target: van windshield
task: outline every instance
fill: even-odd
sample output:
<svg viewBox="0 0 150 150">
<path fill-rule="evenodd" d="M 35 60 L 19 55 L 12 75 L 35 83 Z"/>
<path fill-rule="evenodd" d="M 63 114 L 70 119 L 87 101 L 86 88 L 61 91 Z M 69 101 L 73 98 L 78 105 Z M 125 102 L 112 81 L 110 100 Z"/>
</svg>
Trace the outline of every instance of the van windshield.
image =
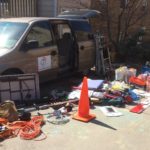
<svg viewBox="0 0 150 150">
<path fill-rule="evenodd" d="M 27 23 L 22 23 L 6 22 L 0 22 L 0 48 L 5 49 L 9 49 L 13 48 L 24 32 L 28 25 Z"/>
</svg>

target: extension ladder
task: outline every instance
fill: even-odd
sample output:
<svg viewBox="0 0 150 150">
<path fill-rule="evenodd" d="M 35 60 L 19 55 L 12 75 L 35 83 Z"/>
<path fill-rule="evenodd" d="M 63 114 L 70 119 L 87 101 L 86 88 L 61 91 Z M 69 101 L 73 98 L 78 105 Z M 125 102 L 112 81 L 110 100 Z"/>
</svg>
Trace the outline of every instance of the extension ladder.
<svg viewBox="0 0 150 150">
<path fill-rule="evenodd" d="M 112 68 L 111 60 L 110 51 L 107 43 L 105 37 L 99 34 L 97 34 L 96 37 L 96 70 L 98 74 L 101 74 L 101 72 L 104 77 L 108 72 L 110 72 Z"/>
</svg>

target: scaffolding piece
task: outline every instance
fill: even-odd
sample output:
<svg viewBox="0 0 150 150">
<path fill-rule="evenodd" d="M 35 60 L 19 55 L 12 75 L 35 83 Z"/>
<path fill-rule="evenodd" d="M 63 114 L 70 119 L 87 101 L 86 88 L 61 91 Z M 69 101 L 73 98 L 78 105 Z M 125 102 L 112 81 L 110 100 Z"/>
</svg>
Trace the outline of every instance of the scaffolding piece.
<svg viewBox="0 0 150 150">
<path fill-rule="evenodd" d="M 20 102 L 21 105 L 22 103 L 23 105 L 24 101 L 36 100 L 40 98 L 39 80 L 39 78 L 37 74 L 19 74 L 17 75 L 6 75 L 0 76 L 0 102 L 2 102 L 6 100 L 11 100 Z"/>
</svg>

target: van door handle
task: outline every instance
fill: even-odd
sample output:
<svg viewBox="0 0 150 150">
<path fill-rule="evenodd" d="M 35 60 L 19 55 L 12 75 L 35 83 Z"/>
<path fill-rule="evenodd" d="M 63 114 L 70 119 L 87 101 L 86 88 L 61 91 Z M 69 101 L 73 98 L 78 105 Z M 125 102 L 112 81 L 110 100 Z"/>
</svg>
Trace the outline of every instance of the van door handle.
<svg viewBox="0 0 150 150">
<path fill-rule="evenodd" d="M 58 53 L 56 51 L 52 51 L 50 54 L 50 55 L 54 56 Z"/>
<path fill-rule="evenodd" d="M 79 49 L 84 50 L 84 46 L 83 45 L 79 47 L 81 48 Z"/>
</svg>

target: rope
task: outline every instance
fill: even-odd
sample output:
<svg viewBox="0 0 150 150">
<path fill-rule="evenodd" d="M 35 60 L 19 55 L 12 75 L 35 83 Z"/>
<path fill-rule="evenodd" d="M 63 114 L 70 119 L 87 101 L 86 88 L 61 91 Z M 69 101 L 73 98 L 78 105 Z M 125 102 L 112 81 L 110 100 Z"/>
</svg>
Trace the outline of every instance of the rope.
<svg viewBox="0 0 150 150">
<path fill-rule="evenodd" d="M 41 132 L 41 128 L 40 127 L 43 121 L 43 116 L 35 116 L 37 117 L 32 118 L 32 120 L 25 125 L 20 132 L 20 137 L 24 139 L 29 140 L 34 138 L 38 136 Z"/>
<path fill-rule="evenodd" d="M 10 129 L 11 133 L 12 134 L 16 136 L 18 135 L 23 139 L 30 140 L 36 138 L 41 132 L 41 125 L 43 124 L 44 120 L 43 116 L 35 116 L 29 121 L 18 121 L 11 123 L 7 123 L 7 125 L 6 125 L 9 131 Z"/>
<path fill-rule="evenodd" d="M 4 118 L 0 118 L 0 124 L 5 124 L 9 121 L 8 120 Z"/>
</svg>

